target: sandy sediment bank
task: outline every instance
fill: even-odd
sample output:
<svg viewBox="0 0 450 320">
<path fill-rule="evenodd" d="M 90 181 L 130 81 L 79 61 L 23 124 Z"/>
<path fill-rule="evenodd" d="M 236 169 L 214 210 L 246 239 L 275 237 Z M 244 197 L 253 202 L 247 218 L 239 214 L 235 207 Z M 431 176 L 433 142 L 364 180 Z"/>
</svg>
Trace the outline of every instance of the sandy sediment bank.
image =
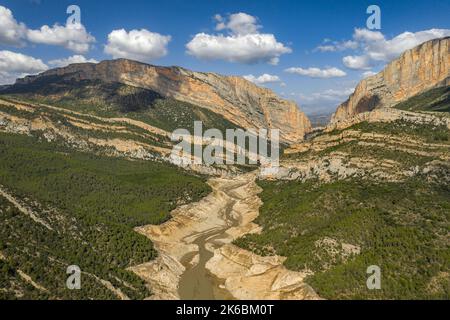
<svg viewBox="0 0 450 320">
<path fill-rule="evenodd" d="M 159 254 L 158 258 L 150 262 L 129 268 L 145 280 L 151 288 L 153 294 L 150 299 L 317 299 L 318 297 L 310 287 L 303 282 L 306 273 L 289 271 L 282 265 L 284 257 L 262 257 L 230 244 L 233 240 L 246 234 L 260 232 L 261 228 L 252 221 L 258 216 L 261 203 L 258 194 L 261 190 L 255 182 L 257 173 L 253 172 L 230 178 L 212 178 L 207 182 L 212 188 L 212 193 L 197 202 L 179 207 L 172 212 L 172 219 L 160 225 L 149 225 L 137 228 L 136 231 L 150 238 Z"/>
</svg>

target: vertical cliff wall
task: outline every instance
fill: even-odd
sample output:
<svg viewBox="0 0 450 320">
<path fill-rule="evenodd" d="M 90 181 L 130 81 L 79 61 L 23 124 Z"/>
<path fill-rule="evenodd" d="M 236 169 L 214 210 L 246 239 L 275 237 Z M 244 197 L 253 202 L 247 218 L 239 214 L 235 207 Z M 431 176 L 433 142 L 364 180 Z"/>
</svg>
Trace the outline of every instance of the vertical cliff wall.
<svg viewBox="0 0 450 320">
<path fill-rule="evenodd" d="M 332 118 L 332 123 L 341 121 L 360 113 L 372 110 L 379 107 L 391 107 L 415 95 L 436 87 L 445 86 L 450 84 L 450 37 L 436 39 L 428 41 L 412 49 L 406 51 L 398 58 L 394 60 L 386 66 L 384 70 L 377 74 L 361 81 L 357 86 L 354 93 L 349 98 L 349 99 L 338 107 Z"/>
<path fill-rule="evenodd" d="M 153 90 L 163 95 L 203 107 L 221 115 L 230 121 L 243 128 L 279 128 L 282 141 L 290 143 L 301 141 L 305 133 L 311 130 L 310 121 L 294 102 L 279 98 L 274 92 L 268 89 L 259 87 L 243 78 L 231 76 L 224 76 L 213 73 L 194 72 L 180 67 L 160 67 L 124 59 L 106 61 L 96 64 L 89 63 L 79 64 L 74 64 L 64 68 L 53 69 L 36 76 L 29 76 L 18 80 L 16 84 L 25 86 L 39 79 L 50 78 L 56 76 L 74 80 L 99 80 L 109 82 L 117 82 L 129 85 Z"/>
</svg>

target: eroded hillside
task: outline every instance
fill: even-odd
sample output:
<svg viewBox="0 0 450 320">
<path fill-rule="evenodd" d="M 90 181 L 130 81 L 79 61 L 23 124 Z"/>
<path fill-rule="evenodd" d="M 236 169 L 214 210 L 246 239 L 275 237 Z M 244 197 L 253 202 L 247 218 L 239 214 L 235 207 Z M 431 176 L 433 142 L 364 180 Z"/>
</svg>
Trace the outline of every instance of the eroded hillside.
<svg viewBox="0 0 450 320">
<path fill-rule="evenodd" d="M 223 76 L 213 73 L 205 73 L 195 72 L 178 67 L 159 67 L 124 59 L 109 61 L 104 61 L 98 64 L 73 64 L 64 68 L 53 69 L 36 76 L 29 76 L 18 80 L 15 85 L 4 89 L 5 94 L 32 90 L 33 86 L 54 81 L 55 79 L 74 82 L 97 81 L 108 83 L 124 84 L 132 87 L 150 90 L 162 96 L 189 103 L 208 110 L 222 117 L 231 122 L 236 126 L 244 128 L 275 128 L 280 129 L 282 139 L 286 142 L 292 142 L 301 141 L 311 127 L 309 120 L 294 102 L 281 99 L 271 90 L 259 87 L 241 77 Z"/>
<path fill-rule="evenodd" d="M 149 223 L 161 223 L 169 218 L 169 212 L 178 205 L 201 198 L 210 190 L 201 177 L 195 176 L 168 164 L 142 160 L 132 160 L 122 157 L 118 158 L 99 154 L 103 147 L 93 152 L 91 148 L 74 148 L 67 144 L 68 139 L 62 142 L 34 135 L 0 132 L 0 210 L 2 219 L 0 231 L 1 297 L 7 299 L 141 299 L 152 293 L 142 280 L 126 269 L 131 266 L 149 261 L 155 257 L 153 246 L 149 240 L 133 231 L 133 227 Z M 77 265 L 81 268 L 83 290 L 68 290 L 66 286 L 66 268 L 71 265 Z M 26 134 L 31 121 L 21 125 Z M 20 124 L 14 124 L 18 130 Z"/>
<path fill-rule="evenodd" d="M 412 97 L 432 89 L 450 85 L 450 38 L 447 37 L 439 39 L 434 39 L 426 42 L 412 49 L 406 51 L 398 58 L 389 63 L 380 73 L 365 79 L 358 84 L 354 92 L 349 99 L 338 107 L 332 118 L 332 122 L 336 123 L 347 120 L 355 115 L 382 107 L 387 108 L 392 107 Z"/>
<path fill-rule="evenodd" d="M 388 117 L 366 114 L 352 120 L 347 127 L 338 129 L 334 126 L 309 141 L 287 150 L 279 174 L 271 179 L 260 181 L 262 205 L 260 216 L 254 221 L 264 229 L 260 235 L 248 235 L 236 241 L 239 246 L 263 255 L 279 255 L 287 257 L 285 264 L 291 270 L 312 273 L 305 280 L 321 297 L 331 299 L 426 299 L 433 298 L 448 299 L 450 295 L 449 278 L 450 239 L 448 232 L 450 225 L 450 119 L 446 113 L 440 115 L 398 112 Z M 366 268 L 371 265 L 381 266 L 382 274 L 382 290 L 368 290 L 366 286 Z"/>
</svg>

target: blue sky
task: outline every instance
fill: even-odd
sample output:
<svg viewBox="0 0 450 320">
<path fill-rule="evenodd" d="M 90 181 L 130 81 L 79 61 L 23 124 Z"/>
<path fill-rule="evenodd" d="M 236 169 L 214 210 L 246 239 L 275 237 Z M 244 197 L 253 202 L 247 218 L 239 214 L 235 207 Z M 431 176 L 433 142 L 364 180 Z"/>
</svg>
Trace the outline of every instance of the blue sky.
<svg viewBox="0 0 450 320">
<path fill-rule="evenodd" d="M 215 72 L 228 75 L 253 76 L 252 80 L 272 89 L 284 97 L 295 101 L 308 113 L 332 110 L 346 97 L 363 77 L 380 70 L 385 63 L 407 49 L 431 38 L 450 34 L 450 0 L 402 1 L 334 1 L 330 0 L 300 1 L 240 1 L 206 0 L 122 1 L 0 0 L 4 16 L 0 15 L 0 77 L 1 83 L 10 82 L 17 76 L 64 64 L 61 60 L 75 55 L 98 61 L 121 56 L 133 58 L 157 65 L 177 65 L 197 71 Z M 67 19 L 66 8 L 73 3 L 81 8 L 81 23 L 84 29 L 84 35 L 68 35 L 62 29 L 54 31 L 55 22 L 64 28 Z M 367 30 L 366 21 L 369 16 L 366 12 L 367 6 L 377 4 L 381 10 L 381 30 Z M 153 47 L 138 48 L 126 42 L 132 34 L 157 40 Z M 257 46 L 248 46 L 249 39 L 267 41 L 264 51 Z M 69 38 L 79 36 L 86 48 L 73 46 Z M 115 33 L 107 51 L 108 37 L 113 31 L 122 29 L 123 33 Z M 36 60 L 22 60 L 12 53 L 19 53 Z M 11 23 L 2 28 L 2 20 Z M 15 33 L 4 31 L 17 28 Z M 191 42 L 191 49 L 185 47 Z M 213 46 L 219 42 L 219 49 Z M 41 29 L 46 24 L 48 29 Z"/>
</svg>

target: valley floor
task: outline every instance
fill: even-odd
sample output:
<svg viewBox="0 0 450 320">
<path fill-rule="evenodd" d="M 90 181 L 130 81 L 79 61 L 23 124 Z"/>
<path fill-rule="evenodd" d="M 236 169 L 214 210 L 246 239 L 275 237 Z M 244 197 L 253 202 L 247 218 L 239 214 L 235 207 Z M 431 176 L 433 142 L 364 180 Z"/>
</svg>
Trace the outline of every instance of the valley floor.
<svg viewBox="0 0 450 320">
<path fill-rule="evenodd" d="M 159 255 L 157 259 L 130 269 L 147 281 L 155 292 L 151 299 L 313 299 L 318 297 L 310 287 L 304 283 L 305 273 L 289 271 L 283 266 L 284 258 L 276 256 L 262 257 L 232 245 L 232 241 L 244 235 L 260 232 L 260 227 L 252 222 L 258 215 L 261 202 L 257 194 L 262 190 L 255 183 L 255 172 L 238 176 L 217 178 L 212 178 L 208 182 L 214 192 L 198 202 L 186 205 L 176 209 L 172 213 L 173 218 L 162 225 L 149 225 L 135 229 L 140 233 L 150 238 L 158 251 Z"/>
<path fill-rule="evenodd" d="M 450 299 L 450 122 L 448 116 L 434 113 L 381 109 L 359 115 L 347 123 L 317 132 L 306 141 L 289 147 L 282 158 L 279 174 L 261 180 L 255 172 L 238 174 L 213 170 L 208 173 L 222 176 L 209 178 L 164 162 L 163 150 L 169 150 L 165 134 L 142 122 L 87 116 L 51 106 L 17 103 L 3 99 L 0 117 L 0 299 L 219 299 L 408 299 Z M 65 287 L 66 267 L 74 263 L 83 269 L 83 291 L 70 291 Z M 382 290 L 367 290 L 367 269 L 371 265 L 379 265 L 382 271 Z"/>
</svg>

